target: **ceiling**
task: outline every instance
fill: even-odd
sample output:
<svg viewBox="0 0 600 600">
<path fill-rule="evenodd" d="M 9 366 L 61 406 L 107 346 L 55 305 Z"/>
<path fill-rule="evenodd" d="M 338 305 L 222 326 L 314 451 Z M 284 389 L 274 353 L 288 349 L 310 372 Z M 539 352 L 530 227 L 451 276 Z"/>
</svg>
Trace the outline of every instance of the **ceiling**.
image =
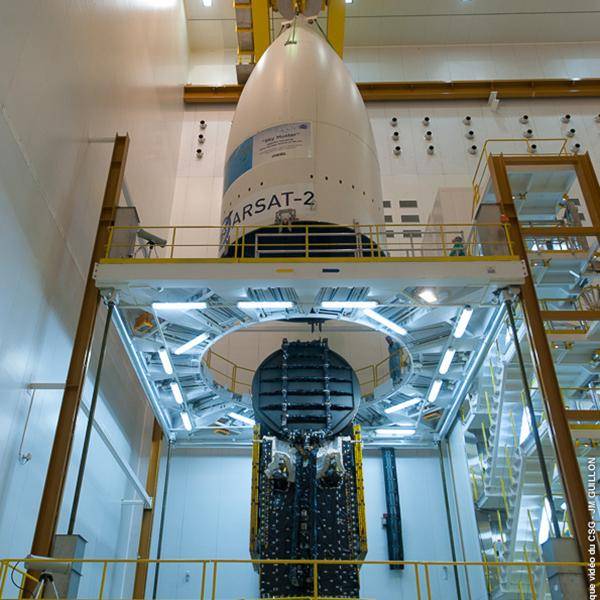
<svg viewBox="0 0 600 600">
<path fill-rule="evenodd" d="M 561 0 L 355 0 L 347 7 L 346 28 L 346 47 L 367 46 L 511 43 L 546 43 L 594 41 L 600 40 L 600 5 L 598 0 L 571 0 L 568 4 Z M 190 47 L 192 51 L 236 48 L 234 7 L 232 0 L 213 0 L 213 6 L 204 8 L 202 0 L 185 0 Z M 273 30 L 278 31 L 278 20 L 272 19 Z"/>
</svg>

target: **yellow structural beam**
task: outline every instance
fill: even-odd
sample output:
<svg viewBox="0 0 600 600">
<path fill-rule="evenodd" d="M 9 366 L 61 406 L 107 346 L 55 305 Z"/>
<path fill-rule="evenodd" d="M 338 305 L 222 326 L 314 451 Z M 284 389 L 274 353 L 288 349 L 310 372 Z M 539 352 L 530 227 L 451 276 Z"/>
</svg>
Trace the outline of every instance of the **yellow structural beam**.
<svg viewBox="0 0 600 600">
<path fill-rule="evenodd" d="M 345 30 L 345 0 L 328 0 L 328 5 L 327 36 L 330 43 L 339 56 L 343 58 L 343 54 Z"/>
<path fill-rule="evenodd" d="M 254 63 L 258 62 L 260 58 L 270 45 L 269 10 L 269 0 L 251 0 L 252 14 L 252 25 L 254 49 Z"/>
</svg>

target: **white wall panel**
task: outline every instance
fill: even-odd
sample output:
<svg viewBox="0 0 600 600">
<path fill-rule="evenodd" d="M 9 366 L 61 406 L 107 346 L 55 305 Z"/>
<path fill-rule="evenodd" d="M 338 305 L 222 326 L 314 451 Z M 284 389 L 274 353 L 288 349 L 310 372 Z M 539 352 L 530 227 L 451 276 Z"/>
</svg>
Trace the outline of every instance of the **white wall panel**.
<svg viewBox="0 0 600 600">
<path fill-rule="evenodd" d="M 171 466 L 170 482 L 164 532 L 163 556 L 197 558 L 248 558 L 251 475 L 251 458 L 249 450 L 185 449 L 174 451 Z M 438 453 L 433 451 L 407 452 L 397 451 L 397 468 L 406 560 L 451 560 L 451 554 Z M 369 552 L 367 560 L 387 560 L 387 543 L 381 516 L 386 513 L 382 464 L 379 451 L 366 453 L 364 467 Z M 391 571 L 386 567 L 363 567 L 361 574 L 361 594 L 368 598 L 396 598 L 408 600 L 416 598 L 414 573 L 410 568 L 403 571 Z M 193 598 L 199 595 L 201 571 L 197 566 L 161 566 L 158 598 Z M 244 597 L 256 597 L 258 592 L 258 578 L 248 565 L 219 566 L 217 600 L 232 600 Z M 431 572 L 433 598 L 456 598 L 453 572 L 440 568 Z"/>
<path fill-rule="evenodd" d="M 583 151 L 589 151 L 596 168 L 600 173 L 600 125 L 593 119 L 600 111 L 600 104 L 594 99 L 558 99 L 554 100 L 533 100 L 501 101 L 498 112 L 492 111 L 484 101 L 373 103 L 368 106 L 380 164 L 384 199 L 396 204 L 401 200 L 416 200 L 421 223 L 427 223 L 439 188 L 459 188 L 464 202 L 468 203 L 472 200 L 464 193 L 471 185 L 484 143 L 489 139 L 523 138 L 524 129 L 532 128 L 536 137 L 561 138 L 571 126 L 577 130 L 576 136 L 568 143 L 581 142 Z M 224 148 L 234 107 L 208 107 L 193 105 L 187 108 L 179 159 L 177 191 L 170 223 L 178 225 L 219 225 Z M 210 122 L 205 132 L 207 140 L 203 147 L 205 155 L 202 159 L 195 158 L 200 119 Z M 183 234 L 190 243 L 201 243 L 205 237 L 196 230 Z M 393 130 L 390 124 L 392 116 L 398 117 L 399 142 L 392 141 Z M 179 256 L 198 255 L 198 249 L 184 248 L 177 251 Z M 561 123 L 560 116 L 569 112 L 573 118 L 568 126 Z M 468 154 L 467 150 L 473 143 L 479 147 L 476 156 Z M 530 124 L 520 124 L 519 116 L 529 114 Z M 202 249 L 202 256 L 217 255 L 214 249 Z M 432 157 L 425 152 L 429 144 L 435 145 L 435 153 Z M 468 114 L 472 117 L 471 126 L 465 126 L 462 119 Z M 476 133 L 472 141 L 464 136 L 469 128 Z M 423 137 L 428 128 L 434 133 L 430 142 Z M 394 145 L 401 145 L 401 156 L 393 155 Z M 497 144 L 489 147 L 498 152 L 508 147 Z M 432 118 L 427 128 L 421 122 L 426 115 Z M 554 143 L 545 150 L 556 150 L 561 144 Z"/>
<path fill-rule="evenodd" d="M 171 213 L 182 125 L 181 84 L 185 82 L 187 70 L 186 32 L 182 3 L 178 0 L 26 0 L 0 3 L 0 391 L 3 400 L 0 421 L 0 556 L 27 555 L 35 522 L 62 393 L 38 391 L 25 438 L 25 451 L 33 454 L 28 464 L 18 464 L 17 453 L 28 407 L 27 383 L 33 382 L 64 383 L 106 179 L 112 144 L 92 143 L 91 137 L 113 138 L 116 132 L 130 132 L 131 142 L 126 180 L 143 219 L 167 221 Z M 89 539 L 88 555 L 131 555 L 141 508 L 122 504 L 122 500 L 134 498 L 133 489 L 102 442 L 94 433 L 77 528 Z M 116 337 L 112 335 L 97 417 L 124 460 L 144 479 L 151 425 L 145 400 Z M 85 420 L 79 420 L 59 531 L 65 529 Z M 109 583 L 114 591 L 131 582 L 115 571 Z M 88 380 L 84 396 L 89 401 L 92 383 Z"/>
</svg>

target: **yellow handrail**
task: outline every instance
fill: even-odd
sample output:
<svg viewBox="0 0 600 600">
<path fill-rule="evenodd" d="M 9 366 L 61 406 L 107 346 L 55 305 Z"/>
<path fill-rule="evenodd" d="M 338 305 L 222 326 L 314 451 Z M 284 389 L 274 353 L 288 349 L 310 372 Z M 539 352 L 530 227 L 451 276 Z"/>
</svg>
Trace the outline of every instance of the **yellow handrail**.
<svg viewBox="0 0 600 600">
<path fill-rule="evenodd" d="M 205 364 L 211 371 L 220 375 L 224 379 L 220 383 L 226 386 L 229 391 L 236 393 L 241 391 L 240 388 L 250 390 L 252 385 L 252 381 L 245 381 L 237 378 L 238 371 L 254 375 L 255 370 L 238 364 L 230 359 L 218 353 L 211 348 L 208 351 L 204 360 Z M 365 394 L 374 389 L 390 375 L 389 368 L 389 363 L 390 357 L 399 354 L 401 361 L 401 367 L 407 366 L 404 360 L 407 356 L 404 349 L 400 349 L 382 359 L 379 362 L 361 367 L 355 370 L 361 387 L 362 393 Z M 214 365 L 214 357 L 230 366 L 230 372 L 223 371 Z M 361 374 L 366 372 L 370 375 L 370 379 L 361 380 Z"/>
<path fill-rule="evenodd" d="M 432 600 L 431 570 L 437 568 L 469 567 L 480 568 L 486 573 L 493 568 L 500 570 L 515 568 L 521 576 L 522 569 L 526 570 L 527 576 L 523 583 L 527 584 L 532 595 L 536 594 L 533 570 L 546 567 L 578 567 L 585 568 L 586 562 L 532 562 L 528 560 L 522 561 L 410 561 L 364 560 L 289 559 L 227 559 L 221 558 L 199 559 L 154 559 L 116 558 L 43 558 L 49 572 L 53 563 L 85 565 L 101 565 L 101 569 L 98 595 L 92 597 L 103 600 L 109 565 L 148 565 L 152 564 L 171 565 L 197 565 L 202 571 L 200 592 L 197 597 L 201 600 L 215 600 L 217 596 L 219 567 L 227 565 L 305 565 L 313 569 L 314 574 L 312 594 L 305 596 L 298 596 L 295 600 L 323 600 L 319 593 L 319 567 L 324 566 L 354 566 L 361 568 L 372 566 L 409 566 L 415 569 L 415 598 L 422 598 L 422 588 L 420 570 L 424 572 L 425 586 L 425 593 L 428 600 Z M 4 598 L 7 571 L 22 562 L 27 562 L 28 558 L 5 558 L 0 560 L 0 571 L 2 575 L 0 582 L 0 599 Z M 205 587 L 209 568 L 212 568 L 210 589 L 207 596 Z M 36 559 L 36 565 L 40 565 L 43 559 Z M 329 597 L 328 600 L 336 600 Z"/>
<path fill-rule="evenodd" d="M 335 232 L 330 232 L 333 225 L 315 224 L 309 225 L 288 225 L 284 230 L 278 225 L 235 226 L 199 225 L 144 225 L 144 229 L 163 239 L 165 244 L 140 243 L 137 237 L 139 226 L 111 226 L 103 262 L 209 260 L 304 262 L 331 260 L 363 262 L 405 260 L 502 260 L 515 257 L 507 225 L 503 223 L 420 224 L 410 225 L 402 223 L 335 225 Z M 491 228 L 503 232 L 503 240 L 486 241 L 489 236 L 479 234 Z M 254 243 L 248 243 L 247 236 L 250 232 L 255 236 Z M 284 245 L 280 240 L 280 234 L 285 236 Z M 225 257 L 218 260 L 217 254 Z M 380 230 L 384 235 L 380 239 Z"/>
</svg>

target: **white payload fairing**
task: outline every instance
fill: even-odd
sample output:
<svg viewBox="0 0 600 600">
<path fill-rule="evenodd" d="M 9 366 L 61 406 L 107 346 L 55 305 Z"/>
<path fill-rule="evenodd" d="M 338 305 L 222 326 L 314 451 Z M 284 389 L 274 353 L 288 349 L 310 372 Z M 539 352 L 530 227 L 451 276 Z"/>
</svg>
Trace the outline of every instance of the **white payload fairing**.
<svg viewBox="0 0 600 600">
<path fill-rule="evenodd" d="M 292 22 L 284 23 L 280 34 L 259 61 L 245 86 L 236 110 L 227 146 L 222 209 L 222 223 L 225 229 L 222 251 L 224 255 L 235 240 L 277 223 L 326 224 L 345 226 L 383 223 L 380 172 L 372 130 L 363 100 L 347 68 L 319 29 L 316 20 L 299 15 Z"/>
</svg>

